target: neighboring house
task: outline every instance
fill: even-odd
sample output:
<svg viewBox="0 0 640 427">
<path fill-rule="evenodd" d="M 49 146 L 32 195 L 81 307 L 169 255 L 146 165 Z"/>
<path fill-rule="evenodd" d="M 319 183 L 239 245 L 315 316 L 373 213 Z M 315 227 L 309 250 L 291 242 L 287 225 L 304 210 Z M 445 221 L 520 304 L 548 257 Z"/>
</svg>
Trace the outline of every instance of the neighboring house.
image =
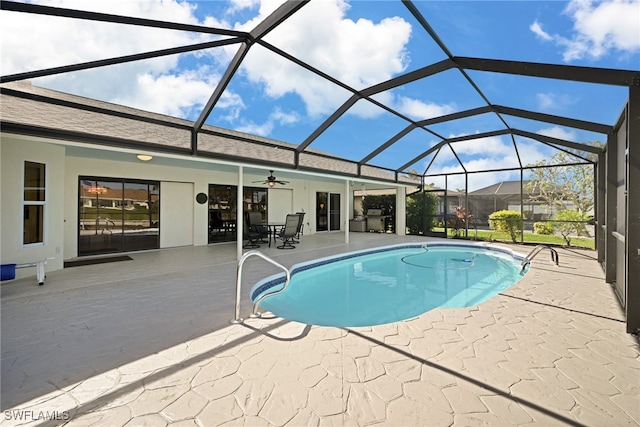
<svg viewBox="0 0 640 427">
<path fill-rule="evenodd" d="M 528 181 L 523 181 L 521 186 L 520 181 L 503 181 L 468 193 L 468 210 L 473 213 L 474 218 L 486 219 L 494 212 L 501 210 L 521 211 L 521 193 L 522 195 L 522 206 L 525 219 L 536 221 L 543 221 L 549 219 L 554 213 L 553 209 L 547 206 L 543 202 L 533 201 L 529 200 Z M 567 208 L 571 207 L 571 202 L 567 202 Z"/>
</svg>

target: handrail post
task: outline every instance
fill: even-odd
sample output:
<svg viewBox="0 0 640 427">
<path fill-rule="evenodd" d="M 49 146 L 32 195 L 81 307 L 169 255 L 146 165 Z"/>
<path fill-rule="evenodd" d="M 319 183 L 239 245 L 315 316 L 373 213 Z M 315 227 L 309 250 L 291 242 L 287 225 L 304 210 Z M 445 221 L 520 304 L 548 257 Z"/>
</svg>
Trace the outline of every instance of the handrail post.
<svg viewBox="0 0 640 427">
<path fill-rule="evenodd" d="M 242 266 L 244 262 L 248 257 L 246 255 L 253 251 L 249 251 L 245 256 L 242 256 L 237 265 L 236 293 L 235 310 L 235 317 L 231 321 L 232 324 L 242 323 L 244 319 L 240 317 L 240 308 L 241 290 L 242 270 Z"/>
<path fill-rule="evenodd" d="M 286 274 L 286 280 L 283 288 L 278 291 L 263 295 L 254 305 L 252 316 L 256 314 L 258 303 L 262 301 L 267 296 L 283 291 L 287 286 L 290 280 L 290 273 L 288 269 L 260 252 L 255 250 L 252 250 L 245 253 L 238 262 L 237 267 L 236 293 L 235 312 L 235 318 L 230 321 L 233 324 L 243 323 L 244 319 L 240 317 L 240 306 L 242 279 L 242 269 L 245 261 L 252 256 L 258 256 L 272 264 L 284 270 Z"/>
<path fill-rule="evenodd" d="M 541 251 L 546 248 L 550 250 L 551 254 L 551 259 L 557 267 L 559 264 L 559 255 L 555 249 L 549 246 L 545 245 L 537 245 L 523 260 L 521 264 L 521 272 L 524 271 L 525 267 L 530 264 L 534 257 Z"/>
<path fill-rule="evenodd" d="M 284 283 L 282 288 L 276 291 L 271 292 L 263 294 L 260 298 L 258 298 L 254 304 L 253 308 L 252 313 L 249 317 L 260 317 L 261 314 L 257 312 L 258 307 L 261 302 L 267 297 L 272 296 L 278 294 L 282 292 L 287 288 L 290 281 L 290 274 L 289 270 L 281 266 L 284 270 L 286 275 L 286 279 Z"/>
</svg>

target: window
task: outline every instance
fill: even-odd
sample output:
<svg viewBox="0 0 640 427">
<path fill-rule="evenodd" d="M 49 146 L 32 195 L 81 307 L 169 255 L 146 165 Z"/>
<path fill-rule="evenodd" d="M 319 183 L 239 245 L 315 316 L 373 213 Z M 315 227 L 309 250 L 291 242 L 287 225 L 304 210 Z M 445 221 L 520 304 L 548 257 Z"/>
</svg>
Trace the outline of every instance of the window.
<svg viewBox="0 0 640 427">
<path fill-rule="evenodd" d="M 46 200 L 45 193 L 45 164 L 27 161 L 24 162 L 24 173 L 23 212 L 23 244 L 33 244 L 44 243 L 44 216 Z"/>
</svg>

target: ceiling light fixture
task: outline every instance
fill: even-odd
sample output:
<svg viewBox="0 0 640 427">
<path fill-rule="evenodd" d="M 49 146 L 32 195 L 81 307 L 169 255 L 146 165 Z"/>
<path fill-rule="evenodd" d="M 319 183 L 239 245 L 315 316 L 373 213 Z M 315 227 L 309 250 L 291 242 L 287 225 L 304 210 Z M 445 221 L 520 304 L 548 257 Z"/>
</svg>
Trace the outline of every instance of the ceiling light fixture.
<svg viewBox="0 0 640 427">
<path fill-rule="evenodd" d="M 154 157 L 153 156 L 144 154 L 138 154 L 136 157 L 140 160 L 145 162 L 150 160 Z"/>
<path fill-rule="evenodd" d="M 270 187 L 274 187 L 277 184 L 285 185 L 289 183 L 290 182 L 286 181 L 278 180 L 273 174 L 273 170 L 270 170 L 270 174 L 265 181 L 253 181 L 253 183 L 259 183 L 266 184 Z"/>
</svg>

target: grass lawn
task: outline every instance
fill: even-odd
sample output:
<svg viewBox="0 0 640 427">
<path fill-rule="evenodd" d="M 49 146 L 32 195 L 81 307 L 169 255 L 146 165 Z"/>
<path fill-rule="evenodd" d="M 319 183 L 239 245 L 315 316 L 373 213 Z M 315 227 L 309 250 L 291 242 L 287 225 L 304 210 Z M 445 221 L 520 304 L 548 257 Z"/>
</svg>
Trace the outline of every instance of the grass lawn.
<svg viewBox="0 0 640 427">
<path fill-rule="evenodd" d="M 508 233 L 491 230 L 477 230 L 470 229 L 466 238 L 474 240 L 505 242 L 512 242 Z M 554 246 L 566 246 L 566 242 L 562 236 L 533 234 L 529 232 L 524 232 L 524 243 L 543 244 Z M 572 237 L 570 241 L 571 246 L 580 248 L 595 249 L 595 238 Z M 444 228 L 434 228 L 433 231 L 438 232 L 444 232 Z M 453 231 L 449 228 L 448 233 L 448 237 L 454 237 Z M 462 238 L 465 238 L 463 231 L 461 234 Z M 519 243 L 519 234 L 516 241 Z"/>
</svg>

